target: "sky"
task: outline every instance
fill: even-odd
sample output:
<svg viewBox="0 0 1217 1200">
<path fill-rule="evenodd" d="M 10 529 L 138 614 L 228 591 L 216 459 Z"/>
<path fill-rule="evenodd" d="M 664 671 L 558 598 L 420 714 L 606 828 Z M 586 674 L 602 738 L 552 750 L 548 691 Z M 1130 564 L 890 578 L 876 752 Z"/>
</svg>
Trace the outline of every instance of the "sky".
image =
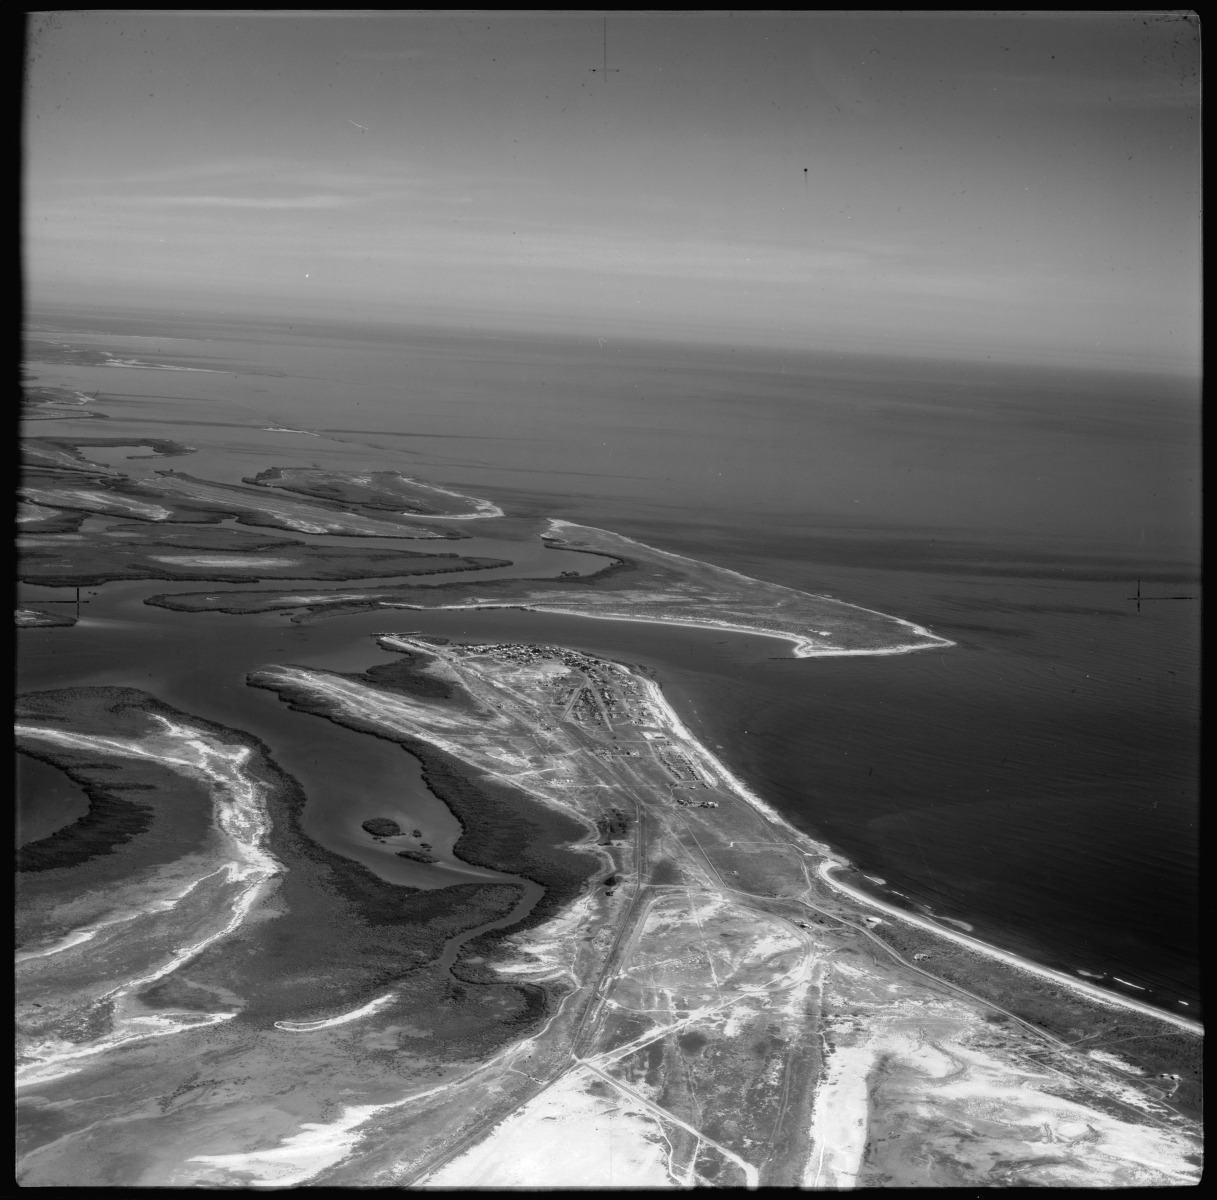
<svg viewBox="0 0 1217 1200">
<path fill-rule="evenodd" d="M 257 12 L 84 10 L 30 15 L 27 22 L 23 168 L 23 266 L 27 303 L 117 303 L 274 314 L 523 326 L 773 345 L 1198 372 L 1200 349 L 1199 29 L 1195 16 L 1153 12 L 1054 14 L 743 13 Z"/>
</svg>

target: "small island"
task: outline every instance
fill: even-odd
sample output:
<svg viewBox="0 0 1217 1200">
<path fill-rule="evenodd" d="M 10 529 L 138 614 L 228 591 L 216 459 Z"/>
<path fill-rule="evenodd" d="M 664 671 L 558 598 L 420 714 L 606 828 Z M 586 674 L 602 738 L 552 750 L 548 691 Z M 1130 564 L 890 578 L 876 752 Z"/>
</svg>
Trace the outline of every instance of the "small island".
<svg viewBox="0 0 1217 1200">
<path fill-rule="evenodd" d="M 491 502 L 409 478 L 392 471 L 353 473 L 317 468 L 272 468 L 244 481 L 262 486 L 277 488 L 303 495 L 338 502 L 345 506 L 356 506 L 373 514 L 387 512 L 438 519 L 459 520 L 496 518 L 504 515 L 504 511 Z"/>
</svg>

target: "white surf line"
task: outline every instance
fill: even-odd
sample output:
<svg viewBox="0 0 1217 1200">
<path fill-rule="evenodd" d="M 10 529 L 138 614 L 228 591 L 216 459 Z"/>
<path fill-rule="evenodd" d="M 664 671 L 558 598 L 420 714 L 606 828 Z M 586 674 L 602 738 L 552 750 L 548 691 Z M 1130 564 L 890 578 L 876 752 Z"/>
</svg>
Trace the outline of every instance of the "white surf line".
<svg viewBox="0 0 1217 1200">
<path fill-rule="evenodd" d="M 710 619 L 684 619 L 641 617 L 619 614 L 595 613 L 555 606 L 545 601 L 489 601 L 459 605 L 427 606 L 387 603 L 385 607 L 408 608 L 426 610 L 515 608 L 556 615 L 567 615 L 580 618 L 705 629 L 778 639 L 795 644 L 791 657 L 798 658 L 869 656 L 904 654 L 926 649 L 951 647 L 957 644 L 923 631 L 920 627 L 893 617 L 887 619 L 900 622 L 936 640 L 932 643 L 904 644 L 892 647 L 868 649 L 824 649 L 797 633 L 763 629 Z"/>
<path fill-rule="evenodd" d="M 502 517 L 506 515 L 502 508 L 490 501 L 471 496 L 430 483 L 402 476 L 408 482 L 422 488 L 473 503 L 477 509 L 476 513 L 426 517 L 423 519 L 449 520 L 482 519 Z M 423 514 L 403 513 L 399 515 L 417 517 Z"/>
<path fill-rule="evenodd" d="M 274 1028 L 290 1032 L 311 1032 L 348 1023 L 369 1015 L 393 1003 L 397 998 L 395 992 L 390 992 L 369 1002 L 361 1007 L 335 1017 L 307 1022 L 292 1021 L 288 1020 L 274 1022 Z"/>
<path fill-rule="evenodd" d="M 516 607 L 557 615 L 568 615 L 583 618 L 695 628 L 738 633 L 751 636 L 772 638 L 794 643 L 793 658 L 872 656 L 903 654 L 925 649 L 944 648 L 957 644 L 945 639 L 937 639 L 932 643 L 907 644 L 873 649 L 826 649 L 796 633 L 762 629 L 707 618 L 685 619 L 639 617 L 622 614 L 604 614 L 561 608 L 540 601 L 515 604 L 488 604 L 457 606 L 451 607 Z M 919 627 L 892 617 L 888 619 L 906 624 L 930 637 L 936 636 L 925 632 Z"/>
<path fill-rule="evenodd" d="M 651 1101 L 628 1085 L 616 1079 L 586 1060 L 575 1058 L 575 1062 L 583 1069 L 593 1073 L 654 1113 L 660 1120 L 674 1124 L 692 1134 L 701 1142 L 715 1150 L 739 1167 L 745 1176 L 745 1189 L 754 1190 L 759 1186 L 759 1169 L 694 1127 Z"/>
<path fill-rule="evenodd" d="M 432 514 L 424 514 L 409 512 L 403 512 L 398 515 L 420 520 L 464 520 L 485 519 L 502 517 L 506 515 L 501 509 L 493 512 L 481 512 L 470 514 L 450 514 L 446 515 Z"/>
<path fill-rule="evenodd" d="M 819 865 L 817 873 L 830 886 L 866 904 L 1023 970 L 1049 978 L 1108 1004 L 1129 1008 L 1156 1017 L 1192 1032 L 1203 1033 L 1203 1027 L 1199 1022 L 1167 1012 L 1129 997 L 1123 997 L 1078 980 L 1074 977 L 1030 962 L 971 937 L 943 928 L 940 924 L 885 903 L 835 878 L 831 872 L 849 865 L 843 857 L 794 828 L 775 810 L 740 781 L 707 749 L 694 737 L 667 702 L 657 683 L 636 675 L 663 722 L 667 724 L 719 772 L 726 785 L 780 828 L 789 829 L 793 845 L 811 845 L 817 854 L 828 860 Z"/>
<path fill-rule="evenodd" d="M 938 935 L 1024 971 L 1053 981 L 1109 1006 L 1131 1009 L 1201 1035 L 1205 1030 L 1201 1023 L 1165 1011 L 1130 997 L 1125 997 L 1083 982 L 1070 975 L 1034 963 L 974 938 L 945 929 L 933 921 L 905 911 L 869 895 L 834 877 L 833 872 L 844 864 L 838 862 L 823 862 L 817 869 L 818 876 L 834 889 L 903 921 L 931 931 Z"/>
<path fill-rule="evenodd" d="M 215 873 L 224 872 L 229 882 L 247 884 L 232 904 L 232 915 L 220 930 L 190 945 L 174 949 L 167 962 L 148 973 L 120 984 L 98 998 L 95 1004 L 115 1000 L 170 973 L 240 926 L 262 893 L 267 882 L 281 871 L 280 864 L 262 847 L 269 830 L 269 819 L 257 785 L 241 772 L 253 751 L 247 747 L 219 751 L 195 730 L 155 714 L 150 714 L 174 741 L 185 744 L 183 757 L 167 753 L 163 746 L 148 747 L 140 742 L 36 726 L 18 726 L 18 733 L 81 749 L 94 750 L 121 756 L 151 759 L 191 775 L 199 774 L 211 783 L 216 825 L 227 838 L 235 854 L 235 861 L 223 864 Z M 118 1035 L 67 1053 L 55 1053 L 28 1068 L 27 1077 L 72 1060 L 96 1055 L 121 1044 L 195 1027 L 201 1022 L 174 1025 L 165 1018 L 140 1016 L 123 1018 L 126 1025 L 147 1032 Z M 229 1019 L 237 1014 L 213 1014 L 211 1023 Z"/>
<path fill-rule="evenodd" d="M 956 926 L 968 932 L 974 931 L 974 926 L 964 921 L 947 917 L 939 916 L 935 919 L 940 922 L 946 922 Z"/>
<path fill-rule="evenodd" d="M 667 702 L 657 683 L 636 675 L 663 723 L 667 724 L 719 772 L 725 784 L 779 827 L 790 830 L 792 844 L 813 845 L 816 853 L 828 860 L 819 865 L 817 873 L 830 886 L 866 904 L 1023 970 L 1048 978 L 1109 1004 L 1137 1010 L 1193 1032 L 1203 1033 L 1203 1026 L 1198 1022 L 1162 1010 L 1129 997 L 1123 997 L 1080 981 L 1074 977 L 1030 962 L 971 937 L 943 928 L 940 924 L 885 903 L 835 878 L 832 872 L 850 864 L 827 846 L 815 842 L 793 826 L 731 773 L 718 758 L 695 738 Z"/>
<path fill-rule="evenodd" d="M 176 337 L 165 335 L 138 335 L 125 332 L 120 339 L 125 341 L 144 340 L 156 343 L 179 342 L 190 344 L 196 344 L 200 342 L 211 342 L 215 340 L 210 338 Z M 71 332 L 68 336 L 72 337 L 77 344 L 95 342 L 100 340 L 115 344 L 115 340 L 105 335 L 99 334 L 93 334 L 83 330 Z M 71 343 L 52 343 L 68 347 Z"/>
<path fill-rule="evenodd" d="M 910 621 L 834 598 L 808 593 L 788 586 L 755 579 L 740 572 L 669 551 L 665 551 L 612 531 L 555 518 L 548 518 L 550 528 L 588 529 L 596 533 L 603 533 L 663 557 L 724 573 L 751 584 L 760 584 L 796 595 L 829 600 L 834 604 L 879 616 L 905 626 L 932 644 L 944 648 L 957 644 L 934 634 Z M 865 655 L 899 653 L 928 647 L 919 645 L 892 649 L 849 651 L 820 651 L 817 656 Z M 720 623 L 710 623 L 709 627 L 739 630 L 743 632 L 755 632 L 747 628 Z M 778 636 L 791 640 L 800 640 L 799 635 L 773 633 L 764 636 Z M 559 540 L 556 535 L 541 534 L 541 538 L 551 537 Z M 797 648 L 795 657 L 807 657 L 812 655 L 798 653 Z M 603 553 L 602 546 L 592 548 Z M 578 551 L 582 547 L 571 547 Z M 664 622 L 680 624 L 685 622 Z"/>
<path fill-rule="evenodd" d="M 659 685 L 643 676 L 631 672 L 636 682 L 641 685 L 649 701 L 656 711 L 660 724 L 665 725 L 695 753 L 715 771 L 726 787 L 762 814 L 778 828 L 789 832 L 792 844 L 812 847 L 815 853 L 831 860 L 846 862 L 826 845 L 816 842 L 793 826 L 778 812 L 740 780 L 707 748 L 694 736 L 667 701 Z"/>
<path fill-rule="evenodd" d="M 106 367 L 119 367 L 129 369 L 163 370 L 170 371 L 198 373 L 224 373 L 211 369 L 182 367 L 166 364 L 144 363 L 138 361 L 120 359 L 104 351 L 100 351 L 107 356 L 107 361 L 98 365 Z"/>
</svg>

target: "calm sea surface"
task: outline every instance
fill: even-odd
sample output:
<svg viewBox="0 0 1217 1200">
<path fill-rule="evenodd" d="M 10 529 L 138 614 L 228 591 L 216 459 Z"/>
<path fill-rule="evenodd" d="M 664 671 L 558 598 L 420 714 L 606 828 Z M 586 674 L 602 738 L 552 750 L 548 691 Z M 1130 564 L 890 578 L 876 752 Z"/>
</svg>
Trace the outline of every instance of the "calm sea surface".
<svg viewBox="0 0 1217 1200">
<path fill-rule="evenodd" d="M 21 634 L 23 687 L 128 681 L 186 709 L 257 732 L 312 791 L 339 788 L 359 754 L 335 740 L 331 765 L 315 749 L 320 723 L 240 685 L 245 670 L 270 660 L 356 667 L 385 659 L 366 636 L 391 625 L 469 637 L 559 641 L 651 666 L 677 708 L 719 755 L 795 824 L 833 845 L 912 904 L 972 925 L 979 936 L 1059 968 L 1089 971 L 1117 990 L 1196 1016 L 1199 599 L 1131 601 L 1139 581 L 1144 596 L 1199 596 L 1197 388 L 1173 379 L 626 342 L 253 323 L 143 315 L 36 313 L 31 334 L 154 362 L 208 368 L 212 373 L 34 364 L 39 381 L 95 390 L 110 421 L 40 423 L 43 436 L 154 434 L 199 448 L 193 457 L 128 465 L 235 481 L 273 464 L 393 469 L 499 502 L 517 538 L 550 515 L 596 525 L 767 580 L 824 593 L 920 623 L 957 643 L 950 650 L 873 658 L 793 660 L 781 641 L 523 613 L 363 615 L 294 628 L 278 617 L 193 616 L 146 609 L 140 596 L 191 585 L 109 585 L 84 627 Z M 52 820 L 79 802 L 36 771 L 29 778 Z M 494 521 L 462 527 L 480 541 L 442 546 L 490 554 Z M 400 788 L 417 796 L 418 780 L 404 771 Z M 231 649 L 216 663 L 217 630 Z"/>
</svg>

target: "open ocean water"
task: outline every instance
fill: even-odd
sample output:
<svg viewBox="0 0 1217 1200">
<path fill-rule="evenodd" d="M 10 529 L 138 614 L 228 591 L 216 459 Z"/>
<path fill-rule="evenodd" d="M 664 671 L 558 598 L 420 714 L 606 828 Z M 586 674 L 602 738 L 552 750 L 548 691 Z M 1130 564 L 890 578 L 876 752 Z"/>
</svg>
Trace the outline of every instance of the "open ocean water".
<svg viewBox="0 0 1217 1200">
<path fill-rule="evenodd" d="M 1167 377 L 621 341 L 611 337 L 498 335 L 142 314 L 36 312 L 30 334 L 151 361 L 208 368 L 213 374 L 34 364 L 40 381 L 95 390 L 109 422 L 39 422 L 42 436 L 147 434 L 184 441 L 200 454 L 144 464 L 232 482 L 273 464 L 392 469 L 498 502 L 512 518 L 559 517 L 616 531 L 668 550 L 912 620 L 957 643 L 952 649 L 882 657 L 793 660 L 784 641 L 525 613 L 369 614 L 292 628 L 280 617 L 185 616 L 139 606 L 138 596 L 202 585 L 116 585 L 132 595 L 111 637 L 98 625 L 88 655 L 64 656 L 57 630 L 22 633 L 22 687 L 125 680 L 189 710 L 193 685 L 200 715 L 256 732 L 306 784 L 324 790 L 339 776 L 305 751 L 319 724 L 239 685 L 254 661 L 383 662 L 366 634 L 393 626 L 474 638 L 561 641 L 650 666 L 689 725 L 766 800 L 915 906 L 972 926 L 976 936 L 1189 1016 L 1198 1016 L 1199 402 L 1196 383 Z M 54 813 L 72 813 L 75 798 L 39 775 L 32 785 Z M 213 654 L 218 633 L 230 643 L 231 680 Z M 1187 595 L 1196 599 L 1131 601 L 1139 578 L 1144 596 Z M 474 522 L 459 532 L 490 536 L 495 522 Z"/>
</svg>

